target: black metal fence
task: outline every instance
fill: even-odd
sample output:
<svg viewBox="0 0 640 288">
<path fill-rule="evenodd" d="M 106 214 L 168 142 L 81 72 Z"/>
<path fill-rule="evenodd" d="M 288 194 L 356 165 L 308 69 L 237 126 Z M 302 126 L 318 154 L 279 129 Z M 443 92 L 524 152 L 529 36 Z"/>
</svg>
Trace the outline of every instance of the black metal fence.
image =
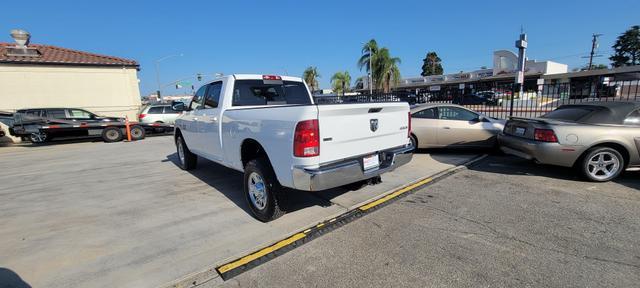
<svg viewBox="0 0 640 288">
<path fill-rule="evenodd" d="M 405 101 L 412 105 L 424 103 L 449 103 L 462 105 L 490 117 L 501 118 L 506 118 L 510 116 L 521 117 L 537 117 L 551 111 L 564 104 L 575 104 L 584 102 L 603 101 L 640 101 L 640 80 L 599 83 L 588 82 L 582 83 L 561 83 L 524 86 L 524 92 L 520 92 L 520 86 L 513 84 L 481 84 L 465 85 L 464 90 L 457 87 L 451 87 L 435 91 L 419 91 L 418 93 L 398 92 L 383 94 L 344 96 L 314 96 L 316 103 L 321 104 L 355 103 L 372 102 L 388 102 Z"/>
</svg>

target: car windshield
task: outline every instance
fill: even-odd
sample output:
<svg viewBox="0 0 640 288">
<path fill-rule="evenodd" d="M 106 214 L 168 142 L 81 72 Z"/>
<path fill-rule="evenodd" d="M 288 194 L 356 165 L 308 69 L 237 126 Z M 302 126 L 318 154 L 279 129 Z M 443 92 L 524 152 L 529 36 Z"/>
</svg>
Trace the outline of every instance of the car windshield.
<svg viewBox="0 0 640 288">
<path fill-rule="evenodd" d="M 595 110 L 585 107 L 561 107 L 544 115 L 540 117 L 543 118 L 559 120 L 574 121 L 574 122 L 584 118 Z"/>
</svg>

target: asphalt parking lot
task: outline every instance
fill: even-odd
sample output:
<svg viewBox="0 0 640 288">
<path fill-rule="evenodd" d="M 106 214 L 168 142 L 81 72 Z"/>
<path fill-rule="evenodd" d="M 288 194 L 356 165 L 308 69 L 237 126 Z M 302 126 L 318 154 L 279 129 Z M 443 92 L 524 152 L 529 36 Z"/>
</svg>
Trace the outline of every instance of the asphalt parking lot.
<svg viewBox="0 0 640 288">
<path fill-rule="evenodd" d="M 277 241 L 295 232 L 340 214 L 408 183 L 456 166 L 476 157 L 476 153 L 463 154 L 445 153 L 417 155 L 411 163 L 383 176 L 381 184 L 352 191 L 337 189 L 320 193 L 290 192 L 289 213 L 273 222 L 263 224 L 251 217 L 242 194 L 242 174 L 207 161 L 201 161 L 197 170 L 188 172 L 178 169 L 172 136 L 148 138 L 135 143 L 65 142 L 42 146 L 22 145 L 0 148 L 0 252 L 0 281 L 22 281 L 34 287 L 159 287 L 172 284 L 177 280 L 190 275 L 200 275 L 219 265 Z"/>
<path fill-rule="evenodd" d="M 640 280 L 640 172 L 627 172 L 621 178 L 609 183 L 584 182 L 571 171 L 563 168 L 538 165 L 508 156 L 490 156 L 471 167 L 443 179 L 277 258 L 227 281 L 224 287 L 520 287 L 638 287 Z"/>
</svg>

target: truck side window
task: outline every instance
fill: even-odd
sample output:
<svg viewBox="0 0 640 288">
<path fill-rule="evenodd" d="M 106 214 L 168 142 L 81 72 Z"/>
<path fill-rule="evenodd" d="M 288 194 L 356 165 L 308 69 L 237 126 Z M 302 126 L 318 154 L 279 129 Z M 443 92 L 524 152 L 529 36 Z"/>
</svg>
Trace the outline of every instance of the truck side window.
<svg viewBox="0 0 640 288">
<path fill-rule="evenodd" d="M 222 82 L 217 82 L 210 84 L 210 85 L 206 95 L 204 102 L 205 109 L 208 109 L 217 108 L 218 106 L 220 96 L 222 87 Z"/>
<path fill-rule="evenodd" d="M 203 98 L 204 98 L 206 90 L 209 85 L 205 85 L 201 87 L 200 87 L 192 99 L 190 104 L 189 106 L 189 110 L 195 110 L 199 108 L 202 104 L 201 103 Z"/>
</svg>

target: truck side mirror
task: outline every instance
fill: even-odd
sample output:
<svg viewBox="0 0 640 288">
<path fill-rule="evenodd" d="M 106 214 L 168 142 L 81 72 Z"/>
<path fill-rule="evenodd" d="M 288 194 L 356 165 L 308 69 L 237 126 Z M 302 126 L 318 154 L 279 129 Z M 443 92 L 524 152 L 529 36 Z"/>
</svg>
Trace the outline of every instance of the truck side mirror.
<svg viewBox="0 0 640 288">
<path fill-rule="evenodd" d="M 177 102 L 173 102 L 171 105 L 172 110 L 176 111 L 181 112 L 186 110 L 186 107 L 184 103 L 183 102 L 175 101 Z"/>
</svg>

